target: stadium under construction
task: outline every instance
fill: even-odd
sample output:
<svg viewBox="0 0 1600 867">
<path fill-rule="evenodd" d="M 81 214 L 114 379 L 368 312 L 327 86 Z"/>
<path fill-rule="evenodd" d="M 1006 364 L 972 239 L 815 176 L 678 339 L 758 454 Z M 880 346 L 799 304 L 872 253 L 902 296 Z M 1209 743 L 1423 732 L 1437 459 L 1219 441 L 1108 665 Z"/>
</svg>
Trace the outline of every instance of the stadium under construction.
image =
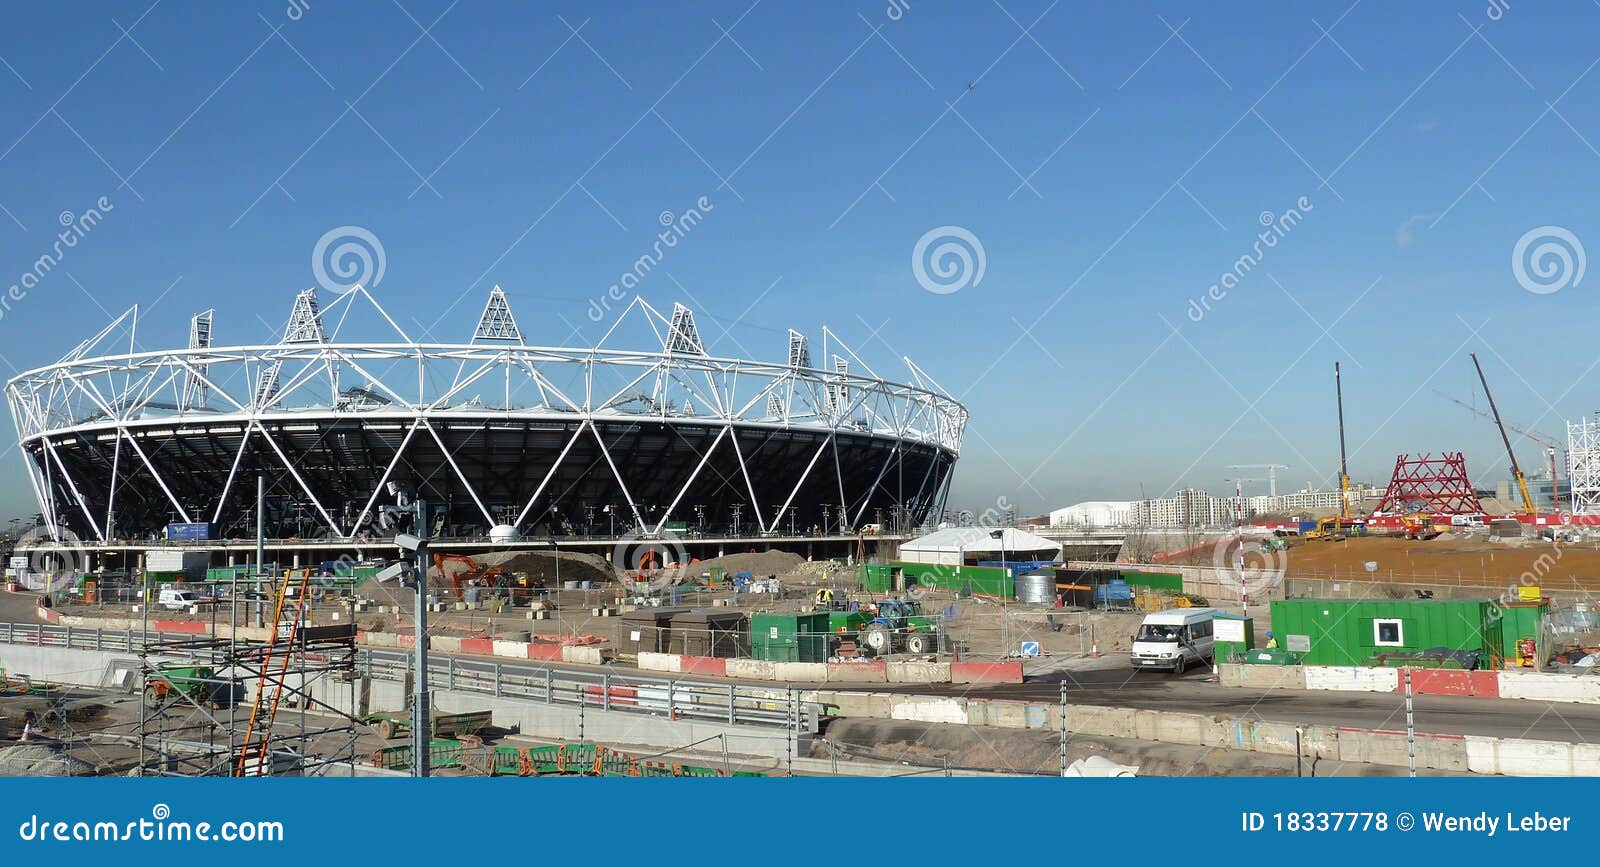
<svg viewBox="0 0 1600 867">
<path fill-rule="evenodd" d="M 968 415 L 966 409 L 908 358 L 904 383 L 885 379 L 829 328 L 822 329 L 817 362 L 808 336 L 790 329 L 782 361 L 719 357 L 708 353 L 692 310 L 678 303 L 665 315 L 639 297 L 614 313 L 603 336 L 591 346 L 530 346 L 502 289 L 492 290 L 469 342 L 418 342 L 363 287 L 355 286 L 324 302 L 313 289 L 298 293 L 280 338 L 270 343 L 218 343 L 222 325 L 209 310 L 192 318 L 185 348 L 142 350 L 138 307 L 132 308 L 59 360 L 10 379 L 6 392 L 44 524 L 36 548 L 71 544 L 99 563 L 102 554 L 139 551 L 166 541 L 173 524 L 189 528 L 187 545 L 218 551 L 218 562 L 238 563 L 255 544 L 258 522 L 267 548 L 310 559 L 373 548 L 385 533 L 374 525 L 398 489 L 430 502 L 435 547 L 550 546 L 601 551 L 618 539 L 666 538 L 713 556 L 749 540 L 828 557 L 851 550 L 863 534 L 896 538 L 943 508 Z"/>
</svg>

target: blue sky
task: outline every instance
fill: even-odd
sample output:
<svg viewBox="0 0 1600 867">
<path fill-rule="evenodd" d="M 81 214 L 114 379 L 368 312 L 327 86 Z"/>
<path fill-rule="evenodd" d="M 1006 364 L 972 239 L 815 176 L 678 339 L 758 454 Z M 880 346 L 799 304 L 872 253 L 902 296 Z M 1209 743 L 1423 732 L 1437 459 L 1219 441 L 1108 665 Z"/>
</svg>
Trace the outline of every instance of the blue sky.
<svg viewBox="0 0 1600 867">
<path fill-rule="evenodd" d="M 1226 464 L 1284 463 L 1286 484 L 1329 483 L 1337 469 L 1330 366 L 1344 360 L 1353 476 L 1383 482 L 1396 453 L 1462 448 L 1481 483 L 1506 475 L 1494 429 L 1433 391 L 1481 403 L 1467 351 L 1480 353 L 1507 419 L 1561 437 L 1563 420 L 1595 409 L 1593 276 L 1546 294 L 1524 290 L 1512 265 L 1518 240 L 1537 227 L 1558 226 L 1580 244 L 1600 237 L 1591 203 L 1600 173 L 1596 6 L 1464 3 L 932 3 L 442 3 L 183 3 L 8 6 L 0 33 L 0 287 L 15 282 L 54 241 L 58 216 L 108 198 L 114 210 L 0 320 L 0 353 L 9 372 L 49 363 L 131 303 L 143 304 L 142 344 L 182 343 L 191 313 L 218 308 L 217 341 L 254 342 L 283 321 L 294 292 L 313 284 L 310 250 L 331 227 L 361 225 L 382 240 L 387 262 L 378 296 L 446 338 L 466 338 L 491 284 L 504 285 L 532 341 L 597 338 L 583 311 L 651 244 L 659 215 L 708 198 L 715 210 L 638 289 L 658 307 L 695 303 L 715 352 L 740 353 L 714 321 L 756 352 L 781 358 L 783 329 L 833 327 L 885 373 L 908 354 L 973 411 L 951 504 L 984 509 L 1003 496 L 1025 515 L 1074 502 L 1194 486 L 1225 490 Z M 911 264 L 918 238 L 943 225 L 964 228 L 983 246 L 983 279 L 946 295 L 924 290 Z M 1303 218 L 1197 321 L 1186 311 L 1253 246 L 1265 211 L 1275 218 L 1305 199 Z M 33 511 L 15 448 L 0 459 L 0 511 Z M 1523 462 L 1542 467 L 1542 451 L 1519 440 Z"/>
</svg>

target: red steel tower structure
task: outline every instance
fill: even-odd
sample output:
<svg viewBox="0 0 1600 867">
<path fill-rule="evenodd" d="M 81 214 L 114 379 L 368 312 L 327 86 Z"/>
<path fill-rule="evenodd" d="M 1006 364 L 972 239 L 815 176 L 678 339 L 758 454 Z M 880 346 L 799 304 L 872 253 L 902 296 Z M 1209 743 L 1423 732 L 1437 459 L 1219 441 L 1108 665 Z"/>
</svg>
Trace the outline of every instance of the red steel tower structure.
<svg viewBox="0 0 1600 867">
<path fill-rule="evenodd" d="M 1418 512 L 1432 514 L 1463 515 L 1483 514 L 1483 508 L 1469 480 L 1463 452 L 1446 452 L 1435 458 L 1428 452 L 1415 457 L 1405 454 L 1399 455 L 1384 497 L 1377 509 L 1377 513 L 1390 514 Z"/>
</svg>

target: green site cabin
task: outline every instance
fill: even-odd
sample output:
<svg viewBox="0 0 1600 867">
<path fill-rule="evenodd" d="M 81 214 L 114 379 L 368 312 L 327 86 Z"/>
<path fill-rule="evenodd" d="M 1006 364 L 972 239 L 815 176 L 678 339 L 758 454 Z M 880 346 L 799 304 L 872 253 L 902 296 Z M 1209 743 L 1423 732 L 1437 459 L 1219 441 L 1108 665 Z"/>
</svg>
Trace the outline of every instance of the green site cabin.
<svg viewBox="0 0 1600 867">
<path fill-rule="evenodd" d="M 1008 571 L 999 567 L 946 565 L 893 561 L 883 564 L 863 564 L 860 568 L 860 581 L 862 590 L 875 593 L 895 593 L 922 588 L 932 588 L 950 592 L 1010 598 L 1015 598 L 1015 581 Z"/>
<path fill-rule="evenodd" d="M 1506 658 L 1514 658 L 1517 639 L 1538 636 L 1538 622 L 1549 609 L 1543 605 L 1501 605 L 1490 599 L 1388 600 L 1338 600 L 1296 599 L 1271 602 L 1271 625 L 1281 648 L 1298 653 L 1303 664 L 1362 666 L 1383 664 L 1383 654 L 1406 654 L 1436 648 L 1478 652 L 1481 668 L 1498 668 Z"/>
</svg>

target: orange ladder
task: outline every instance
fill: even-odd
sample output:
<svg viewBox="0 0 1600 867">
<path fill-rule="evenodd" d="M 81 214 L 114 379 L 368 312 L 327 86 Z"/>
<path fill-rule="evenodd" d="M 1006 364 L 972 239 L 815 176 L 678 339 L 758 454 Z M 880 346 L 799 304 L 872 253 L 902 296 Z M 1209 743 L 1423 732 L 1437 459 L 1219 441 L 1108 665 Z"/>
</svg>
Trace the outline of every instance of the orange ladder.
<svg viewBox="0 0 1600 867">
<path fill-rule="evenodd" d="M 294 646 L 307 613 L 310 569 L 302 570 L 297 584 L 292 572 L 287 572 L 276 596 L 273 632 L 269 636 L 258 679 L 256 694 L 234 776 L 247 776 L 254 750 L 254 772 L 261 776 L 267 756 L 271 728 L 281 701 L 285 676 L 294 653 Z M 267 675 L 276 662 L 277 667 L 270 698 L 267 698 Z M 290 599 L 290 587 L 297 588 Z M 281 644 L 283 651 L 275 655 Z"/>
</svg>

